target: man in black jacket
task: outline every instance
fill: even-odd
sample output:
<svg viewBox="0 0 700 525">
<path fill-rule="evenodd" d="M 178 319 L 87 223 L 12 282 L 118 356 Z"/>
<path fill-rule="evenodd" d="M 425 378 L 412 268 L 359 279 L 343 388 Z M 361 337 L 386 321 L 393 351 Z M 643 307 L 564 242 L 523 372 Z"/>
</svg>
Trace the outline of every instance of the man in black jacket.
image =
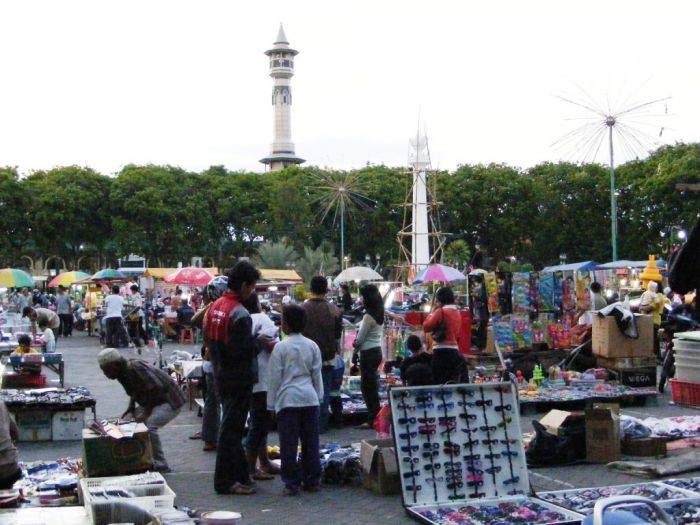
<svg viewBox="0 0 700 525">
<path fill-rule="evenodd" d="M 254 490 L 242 442 L 246 418 L 250 407 L 253 386 L 257 381 L 257 352 L 252 333 L 252 321 L 249 313 L 241 303 L 251 295 L 260 276 L 259 271 L 249 262 L 243 261 L 236 264 L 228 274 L 228 290 L 208 309 L 204 322 L 204 331 L 214 372 L 214 381 L 222 409 L 214 479 L 215 491 L 221 494 L 253 494 Z"/>
</svg>

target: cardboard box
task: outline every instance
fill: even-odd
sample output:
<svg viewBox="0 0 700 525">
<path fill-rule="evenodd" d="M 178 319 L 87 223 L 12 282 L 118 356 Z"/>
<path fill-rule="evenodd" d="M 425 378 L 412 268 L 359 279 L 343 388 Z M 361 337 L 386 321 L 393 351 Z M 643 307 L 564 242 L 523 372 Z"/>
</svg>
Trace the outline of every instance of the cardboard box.
<svg viewBox="0 0 700 525">
<path fill-rule="evenodd" d="M 14 412 L 15 419 L 19 432 L 19 441 L 23 442 L 52 441 L 52 413 L 48 410 L 26 409 L 19 409 Z"/>
<path fill-rule="evenodd" d="M 586 428 L 586 460 L 593 463 L 607 463 L 619 460 L 621 456 L 620 421 L 619 404 L 594 403 L 592 408 L 586 410 L 585 416 Z"/>
<path fill-rule="evenodd" d="M 629 439 L 624 439 L 621 443 L 621 448 L 622 454 L 630 456 L 651 457 L 667 456 L 666 439 L 658 437 L 649 437 L 651 438 Z"/>
<path fill-rule="evenodd" d="M 632 357 L 647 357 L 653 355 L 653 321 L 651 316 L 635 316 L 639 335 L 637 339 L 628 338 L 619 329 L 614 317 L 600 317 L 595 314 L 592 329 L 592 348 L 594 354 L 609 358 Z"/>
<path fill-rule="evenodd" d="M 54 441 L 80 440 L 82 437 L 82 433 L 84 426 L 84 410 L 77 410 L 75 411 L 58 411 L 53 413 L 52 424 L 52 436 Z"/>
<path fill-rule="evenodd" d="M 396 453 L 393 440 L 390 439 L 386 440 L 362 440 L 360 454 L 364 473 L 363 486 L 376 494 L 385 495 L 401 494 L 401 485 Z"/>
<path fill-rule="evenodd" d="M 621 357 L 613 358 L 601 356 L 597 356 L 596 359 L 598 367 L 612 369 L 616 370 L 626 368 L 639 368 L 643 367 L 656 366 L 656 357 L 652 355 L 644 357 Z"/>
<path fill-rule="evenodd" d="M 139 423 L 133 436 L 129 438 L 116 439 L 103 436 L 90 429 L 84 429 L 82 433 L 83 441 L 83 465 L 88 477 L 103 477 L 141 473 L 153 468 L 152 450 L 147 427 Z"/>
<path fill-rule="evenodd" d="M 620 383 L 626 386 L 639 388 L 644 387 L 656 387 L 657 383 L 657 368 L 654 364 L 654 366 L 641 367 L 637 368 L 622 368 L 615 371 L 618 372 L 620 379 Z"/>
<path fill-rule="evenodd" d="M 558 436 L 566 435 L 566 429 L 577 422 L 584 418 L 584 414 L 552 409 L 543 417 L 539 421 L 549 433 Z"/>
</svg>

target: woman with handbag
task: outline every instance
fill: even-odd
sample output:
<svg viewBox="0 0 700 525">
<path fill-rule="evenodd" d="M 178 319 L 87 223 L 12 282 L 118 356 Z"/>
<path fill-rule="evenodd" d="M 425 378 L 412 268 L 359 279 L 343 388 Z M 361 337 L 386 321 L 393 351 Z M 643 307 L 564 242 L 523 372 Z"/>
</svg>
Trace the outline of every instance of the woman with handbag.
<svg viewBox="0 0 700 525">
<path fill-rule="evenodd" d="M 435 305 L 432 313 L 425 321 L 423 325 L 424 332 L 430 333 L 434 342 L 432 362 L 433 377 L 435 384 L 443 384 L 448 382 L 457 383 L 468 383 L 468 374 L 466 362 L 458 348 L 461 330 L 461 316 L 454 303 L 455 299 L 453 291 L 448 287 L 441 287 L 435 294 Z"/>
<path fill-rule="evenodd" d="M 379 393 L 378 395 L 379 383 L 378 368 L 382 360 L 382 353 L 381 349 L 383 333 L 384 311 L 383 299 L 377 287 L 371 283 L 363 287 L 360 292 L 365 310 L 354 344 L 353 364 L 355 365 L 359 356 L 361 380 L 361 390 L 368 412 L 367 422 L 357 428 L 369 429 L 373 428 L 374 420 L 380 408 Z"/>
</svg>

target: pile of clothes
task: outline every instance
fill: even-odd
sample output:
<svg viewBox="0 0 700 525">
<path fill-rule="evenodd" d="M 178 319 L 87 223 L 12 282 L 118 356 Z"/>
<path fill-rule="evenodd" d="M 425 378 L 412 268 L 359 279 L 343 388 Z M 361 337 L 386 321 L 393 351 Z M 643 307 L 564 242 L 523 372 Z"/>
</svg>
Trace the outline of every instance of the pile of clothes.
<svg viewBox="0 0 700 525">
<path fill-rule="evenodd" d="M 621 418 L 621 427 L 623 436 L 632 439 L 654 436 L 658 437 L 685 438 L 700 436 L 700 416 L 685 416 L 665 418 L 660 419 L 652 417 L 642 420 L 629 416 L 623 415 Z"/>
<path fill-rule="evenodd" d="M 347 485 L 360 486 L 362 479 L 362 466 L 360 458 L 360 453 L 351 446 L 342 446 L 338 444 L 331 443 L 323 446 L 320 451 L 321 456 L 322 482 L 331 485 Z"/>
</svg>

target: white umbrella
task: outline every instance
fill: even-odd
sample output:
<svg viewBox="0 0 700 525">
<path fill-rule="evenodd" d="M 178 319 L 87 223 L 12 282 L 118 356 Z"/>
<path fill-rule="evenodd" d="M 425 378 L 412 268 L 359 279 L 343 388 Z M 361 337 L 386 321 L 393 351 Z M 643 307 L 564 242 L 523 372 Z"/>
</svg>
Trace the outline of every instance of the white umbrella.
<svg viewBox="0 0 700 525">
<path fill-rule="evenodd" d="M 354 267 L 350 267 L 344 270 L 334 279 L 334 283 L 338 283 L 354 281 L 379 281 L 384 279 L 379 273 L 368 267 L 358 266 Z"/>
</svg>

